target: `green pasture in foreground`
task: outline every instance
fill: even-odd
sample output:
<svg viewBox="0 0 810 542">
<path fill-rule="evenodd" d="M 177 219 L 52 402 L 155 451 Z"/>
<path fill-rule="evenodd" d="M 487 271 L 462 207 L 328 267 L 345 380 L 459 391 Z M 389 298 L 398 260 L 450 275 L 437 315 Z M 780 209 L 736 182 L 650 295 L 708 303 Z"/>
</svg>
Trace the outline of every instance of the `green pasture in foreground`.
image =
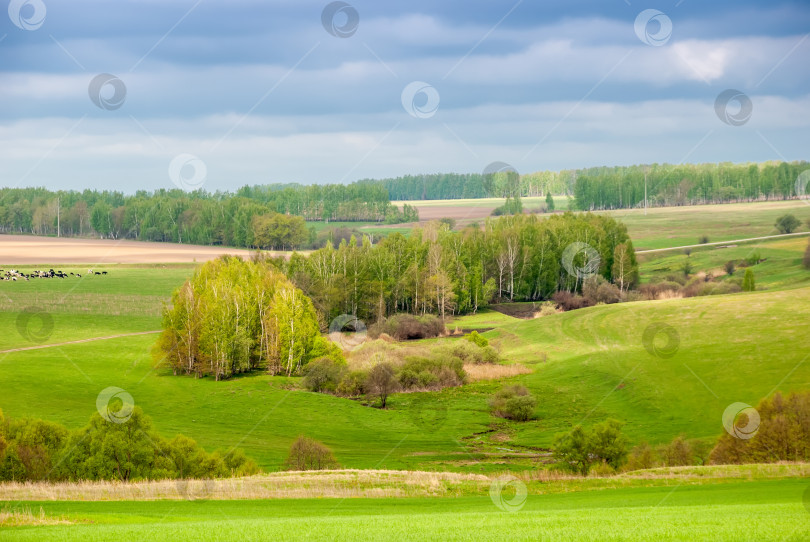
<svg viewBox="0 0 810 542">
<path fill-rule="evenodd" d="M 27 509 L 77 522 L 72 525 L 6 528 L 0 531 L 0 540 L 142 540 L 149 539 L 182 540 L 603 540 L 713 540 L 801 541 L 810 536 L 810 513 L 802 503 L 809 483 L 799 480 L 741 482 L 706 486 L 673 485 L 669 487 L 620 489 L 545 495 L 529 494 L 518 511 L 504 511 L 489 497 L 391 499 L 296 499 L 251 501 L 51 502 L 14 503 L 8 508 Z M 516 497 L 508 489 L 501 496 L 508 502 Z"/>
</svg>

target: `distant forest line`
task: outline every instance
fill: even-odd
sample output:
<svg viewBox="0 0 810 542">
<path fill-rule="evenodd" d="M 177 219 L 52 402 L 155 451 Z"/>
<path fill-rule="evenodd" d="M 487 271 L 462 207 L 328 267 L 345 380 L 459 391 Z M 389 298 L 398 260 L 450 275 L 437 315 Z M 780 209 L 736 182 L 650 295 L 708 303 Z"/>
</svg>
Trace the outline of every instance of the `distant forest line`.
<svg viewBox="0 0 810 542">
<path fill-rule="evenodd" d="M 391 201 L 503 197 L 516 204 L 501 211 L 520 212 L 519 198 L 552 194 L 572 196 L 572 208 L 589 211 L 639 207 L 645 204 L 652 207 L 783 199 L 810 196 L 810 163 L 801 161 L 739 164 L 726 163 L 687 165 L 660 164 L 539 172 L 522 175 L 510 171 L 490 174 L 427 174 L 377 180 L 366 179 L 347 185 L 320 185 L 278 184 L 245 186 L 233 192 L 218 192 L 172 190 L 140 191 L 130 195 L 117 191 L 53 191 L 42 188 L 0 188 L 0 233 L 30 233 L 40 235 L 89 236 L 212 245 L 269 248 L 297 248 L 316 242 L 314 230 L 307 228 L 305 222 L 371 222 L 393 224 L 419 221 L 417 209 L 407 204 L 400 208 Z"/>
</svg>

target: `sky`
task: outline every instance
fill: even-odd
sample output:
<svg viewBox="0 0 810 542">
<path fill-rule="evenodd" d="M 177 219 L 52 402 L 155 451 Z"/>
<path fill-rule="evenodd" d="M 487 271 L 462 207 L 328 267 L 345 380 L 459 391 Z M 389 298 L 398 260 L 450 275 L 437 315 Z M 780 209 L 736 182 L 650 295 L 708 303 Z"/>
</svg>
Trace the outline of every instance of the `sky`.
<svg viewBox="0 0 810 542">
<path fill-rule="evenodd" d="M 348 183 L 360 179 L 443 172 L 475 173 L 500 160 L 520 172 L 651 163 L 737 162 L 810 159 L 810 2 L 714 1 L 566 0 L 561 2 L 472 0 L 390 2 L 365 0 L 342 2 L 298 0 L 2 0 L 9 8 L 0 12 L 0 186 L 134 191 L 166 188 L 232 190 L 247 184 L 290 183 Z"/>
</svg>

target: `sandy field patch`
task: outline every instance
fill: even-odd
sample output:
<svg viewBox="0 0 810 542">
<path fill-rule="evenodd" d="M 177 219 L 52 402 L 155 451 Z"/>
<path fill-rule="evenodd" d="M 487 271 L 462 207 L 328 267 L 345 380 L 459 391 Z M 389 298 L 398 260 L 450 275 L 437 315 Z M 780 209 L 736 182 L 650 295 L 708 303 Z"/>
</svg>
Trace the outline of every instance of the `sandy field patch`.
<svg viewBox="0 0 810 542">
<path fill-rule="evenodd" d="M 134 263 L 183 263 L 202 262 L 214 259 L 224 254 L 240 255 L 248 258 L 251 254 L 250 250 L 213 246 L 205 246 L 123 240 L 111 240 L 45 237 L 22 235 L 0 235 L 0 267 L 13 265 L 85 263 L 89 264 Z"/>
</svg>

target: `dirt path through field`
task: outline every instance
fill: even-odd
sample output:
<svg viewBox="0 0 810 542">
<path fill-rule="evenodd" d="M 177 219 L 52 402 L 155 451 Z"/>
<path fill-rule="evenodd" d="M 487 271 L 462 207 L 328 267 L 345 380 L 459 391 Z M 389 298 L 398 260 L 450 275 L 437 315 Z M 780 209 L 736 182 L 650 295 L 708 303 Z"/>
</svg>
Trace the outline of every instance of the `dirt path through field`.
<svg viewBox="0 0 810 542">
<path fill-rule="evenodd" d="M 0 354 L 12 353 L 15 352 L 39 349 L 62 346 L 90 342 L 95 341 L 112 339 L 124 337 L 161 333 L 160 329 L 155 331 L 151 331 L 128 333 L 114 335 L 101 337 L 96 337 L 59 343 L 47 344 L 9 349 L 0 351 Z"/>
</svg>

